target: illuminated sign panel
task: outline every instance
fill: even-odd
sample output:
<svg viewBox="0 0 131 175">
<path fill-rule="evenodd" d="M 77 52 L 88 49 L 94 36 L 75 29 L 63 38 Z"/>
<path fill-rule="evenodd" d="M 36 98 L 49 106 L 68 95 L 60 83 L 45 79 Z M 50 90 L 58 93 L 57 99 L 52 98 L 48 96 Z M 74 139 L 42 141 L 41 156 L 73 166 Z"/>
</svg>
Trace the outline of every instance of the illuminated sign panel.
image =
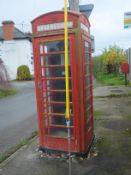
<svg viewBox="0 0 131 175">
<path fill-rule="evenodd" d="M 39 32 L 52 31 L 53 30 L 64 29 L 64 22 L 62 22 L 58 23 L 46 24 L 37 26 L 37 31 Z M 73 26 L 73 22 L 69 21 L 68 24 L 68 28 L 72 28 Z"/>
</svg>

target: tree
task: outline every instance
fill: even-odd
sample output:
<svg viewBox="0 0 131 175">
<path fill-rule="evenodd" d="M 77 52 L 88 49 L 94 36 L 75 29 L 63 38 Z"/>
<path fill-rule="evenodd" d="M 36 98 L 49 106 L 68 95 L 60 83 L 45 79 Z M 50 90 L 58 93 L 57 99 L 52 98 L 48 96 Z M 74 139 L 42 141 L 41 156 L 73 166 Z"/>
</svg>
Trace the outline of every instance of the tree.
<svg viewBox="0 0 131 175">
<path fill-rule="evenodd" d="M 104 49 L 102 54 L 101 56 L 103 64 L 107 67 L 107 72 L 110 73 L 114 72 L 118 72 L 120 64 L 125 60 L 126 60 L 126 55 L 123 49 L 118 46 L 114 45 L 115 46 L 109 46 L 108 50 L 107 48 Z"/>
</svg>

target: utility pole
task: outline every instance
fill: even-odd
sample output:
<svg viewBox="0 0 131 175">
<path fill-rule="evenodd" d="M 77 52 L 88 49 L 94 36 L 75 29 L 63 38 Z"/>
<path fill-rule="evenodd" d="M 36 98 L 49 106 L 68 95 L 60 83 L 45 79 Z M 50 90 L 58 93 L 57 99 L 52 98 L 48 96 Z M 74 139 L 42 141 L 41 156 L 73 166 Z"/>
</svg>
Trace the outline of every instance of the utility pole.
<svg viewBox="0 0 131 175">
<path fill-rule="evenodd" d="M 79 0 L 69 0 L 69 8 L 70 10 L 79 12 L 80 11 L 79 8 Z"/>
</svg>

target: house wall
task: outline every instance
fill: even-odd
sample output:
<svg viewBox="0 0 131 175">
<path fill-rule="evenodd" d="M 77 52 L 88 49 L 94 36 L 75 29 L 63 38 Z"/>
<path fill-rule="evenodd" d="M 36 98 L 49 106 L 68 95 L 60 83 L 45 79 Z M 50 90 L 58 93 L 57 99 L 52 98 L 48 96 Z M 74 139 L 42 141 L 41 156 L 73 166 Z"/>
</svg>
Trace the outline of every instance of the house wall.
<svg viewBox="0 0 131 175">
<path fill-rule="evenodd" d="M 28 40 L 24 39 L 22 40 L 16 40 L 4 41 L 0 41 L 0 57 L 3 60 L 9 74 L 11 80 L 16 79 L 17 70 L 18 66 L 23 65 L 28 65 L 31 73 L 32 74 L 34 73 L 33 68 L 33 64 L 30 63 L 34 60 L 30 59 L 32 58 L 32 43 Z"/>
</svg>

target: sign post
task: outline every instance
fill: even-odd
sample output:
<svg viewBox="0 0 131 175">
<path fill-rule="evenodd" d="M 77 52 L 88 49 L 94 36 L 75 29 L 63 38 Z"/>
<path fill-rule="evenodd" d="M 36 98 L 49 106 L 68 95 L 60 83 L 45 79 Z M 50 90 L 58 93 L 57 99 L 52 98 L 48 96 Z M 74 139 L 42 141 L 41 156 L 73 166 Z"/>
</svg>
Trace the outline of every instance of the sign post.
<svg viewBox="0 0 131 175">
<path fill-rule="evenodd" d="M 127 73 L 125 73 L 125 86 L 127 86 Z"/>
</svg>

